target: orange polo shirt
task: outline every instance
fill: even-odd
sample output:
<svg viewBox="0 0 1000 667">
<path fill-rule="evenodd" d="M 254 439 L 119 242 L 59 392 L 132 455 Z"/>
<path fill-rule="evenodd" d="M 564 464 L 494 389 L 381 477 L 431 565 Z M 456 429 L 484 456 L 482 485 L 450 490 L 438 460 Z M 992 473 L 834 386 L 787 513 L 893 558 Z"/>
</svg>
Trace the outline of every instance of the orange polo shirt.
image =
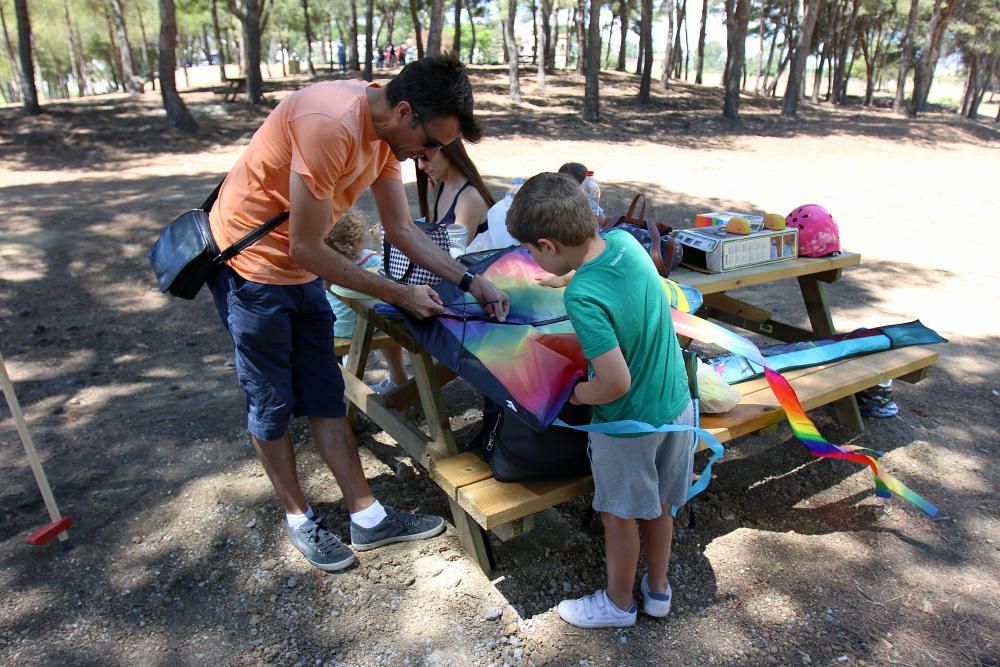
<svg viewBox="0 0 1000 667">
<path fill-rule="evenodd" d="M 389 146 L 376 135 L 365 91 L 370 83 L 352 80 L 320 83 L 299 90 L 285 98 L 266 119 L 226 178 L 210 216 L 211 230 L 219 248 L 224 249 L 276 215 L 289 209 L 289 179 L 291 170 L 301 175 L 315 197 L 333 200 L 333 209 L 327 231 L 376 179 L 382 177 L 401 180 L 400 166 Z M 317 277 L 294 263 L 289 251 L 288 225 L 287 221 L 228 262 L 240 276 L 255 282 L 286 285 L 307 283 Z"/>
</svg>

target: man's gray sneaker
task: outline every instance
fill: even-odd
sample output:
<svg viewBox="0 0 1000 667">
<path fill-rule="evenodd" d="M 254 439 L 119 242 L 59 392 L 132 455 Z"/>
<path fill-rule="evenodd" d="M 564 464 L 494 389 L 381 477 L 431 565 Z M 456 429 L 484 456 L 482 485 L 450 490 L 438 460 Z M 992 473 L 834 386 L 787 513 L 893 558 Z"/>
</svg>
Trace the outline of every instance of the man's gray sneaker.
<svg viewBox="0 0 1000 667">
<path fill-rule="evenodd" d="M 356 557 L 351 549 L 343 544 L 341 540 L 324 526 L 321 519 L 317 518 L 294 530 L 286 521 L 285 526 L 290 541 L 303 555 L 310 563 L 324 571 L 335 571 L 344 569 L 356 561 Z"/>
<path fill-rule="evenodd" d="M 357 551 L 363 551 L 397 542 L 421 540 L 435 536 L 443 532 L 445 528 L 444 520 L 440 517 L 418 515 L 400 511 L 390 507 L 385 507 L 386 516 L 379 524 L 372 528 L 364 528 L 352 521 L 351 525 L 351 538 L 352 544 Z"/>
</svg>

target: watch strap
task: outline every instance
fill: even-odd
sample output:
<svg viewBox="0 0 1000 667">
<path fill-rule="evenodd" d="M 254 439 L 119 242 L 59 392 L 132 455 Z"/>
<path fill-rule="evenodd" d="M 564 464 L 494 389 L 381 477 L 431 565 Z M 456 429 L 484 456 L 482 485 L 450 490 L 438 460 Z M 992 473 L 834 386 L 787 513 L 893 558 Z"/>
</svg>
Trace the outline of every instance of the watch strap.
<svg viewBox="0 0 1000 667">
<path fill-rule="evenodd" d="M 477 275 L 467 271 L 463 275 L 458 285 L 460 289 L 464 292 L 468 292 L 474 279 Z"/>
</svg>

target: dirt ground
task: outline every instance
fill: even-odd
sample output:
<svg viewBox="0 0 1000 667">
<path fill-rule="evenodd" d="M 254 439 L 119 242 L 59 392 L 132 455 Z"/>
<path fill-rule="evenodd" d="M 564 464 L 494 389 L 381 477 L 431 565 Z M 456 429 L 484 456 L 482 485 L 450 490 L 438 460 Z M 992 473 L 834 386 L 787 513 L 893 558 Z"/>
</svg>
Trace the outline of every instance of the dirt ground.
<svg viewBox="0 0 1000 667">
<path fill-rule="evenodd" d="M 494 545 L 499 567 L 489 580 L 464 556 L 453 528 L 437 539 L 368 552 L 347 572 L 325 575 L 302 561 L 283 535 L 280 509 L 250 448 L 228 340 L 205 292 L 191 304 L 158 293 L 144 253 L 162 226 L 183 209 L 198 204 L 227 170 L 267 111 L 226 103 L 211 89 L 185 95 L 203 129 L 192 138 L 166 128 L 156 95 L 55 105 L 36 120 L 0 110 L 0 201 L 0 346 L 62 509 L 74 519 L 73 550 L 26 546 L 22 538 L 47 519 L 8 410 L 0 411 L 0 662 L 7 665 L 258 664 L 293 665 L 1000 665 L 1000 467 L 1000 279 L 997 184 L 1000 179 L 1000 134 L 991 123 L 970 123 L 939 111 L 910 122 L 881 109 L 805 107 L 797 121 L 778 117 L 780 101 L 745 98 L 740 124 L 723 122 L 719 88 L 678 85 L 644 109 L 635 104 L 636 80 L 609 73 L 603 79 L 603 122 L 589 127 L 578 120 L 583 85 L 572 76 L 551 77 L 544 93 L 525 78 L 526 103 L 510 106 L 501 70 L 480 69 L 475 74 L 477 103 L 490 135 L 471 152 L 497 194 L 510 180 L 579 159 L 597 170 L 606 210 L 617 213 L 636 190 L 650 196 L 654 217 L 684 227 L 702 210 L 790 211 L 799 204 L 821 202 L 836 215 L 846 248 L 862 253 L 865 262 L 827 290 L 840 330 L 919 319 L 949 339 L 931 376 L 917 385 L 897 384 L 898 418 L 868 421 L 862 436 L 842 429 L 824 409 L 813 416 L 827 438 L 886 450 L 886 468 L 942 510 L 933 521 L 899 499 L 875 499 L 869 474 L 851 463 L 814 460 L 784 426 L 770 434 L 731 444 L 708 490 L 679 521 L 671 570 L 676 606 L 665 621 L 644 617 L 630 630 L 581 631 L 563 624 L 553 609 L 560 598 L 592 591 L 604 581 L 600 521 L 586 522 L 587 498 L 542 513 L 532 534 Z M 362 462 L 376 493 L 385 503 L 448 516 L 446 497 L 379 432 L 361 423 Z M 304 425 L 293 425 L 306 494 L 342 535 L 348 520 L 339 489 L 310 445 Z M 479 430 L 480 400 L 470 386 L 454 382 L 446 391 L 459 441 L 469 442 Z M 795 323 L 806 319 L 794 282 L 739 293 Z M 272 101 L 303 82 L 269 83 Z"/>
</svg>

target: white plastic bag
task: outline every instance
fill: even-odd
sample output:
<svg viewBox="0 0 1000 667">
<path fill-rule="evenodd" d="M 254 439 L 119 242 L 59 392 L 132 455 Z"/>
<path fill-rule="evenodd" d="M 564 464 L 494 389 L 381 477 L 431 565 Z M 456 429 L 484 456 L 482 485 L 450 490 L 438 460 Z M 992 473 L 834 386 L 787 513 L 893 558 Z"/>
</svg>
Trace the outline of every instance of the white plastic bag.
<svg viewBox="0 0 1000 667">
<path fill-rule="evenodd" d="M 704 363 L 699 359 L 697 363 L 697 379 L 700 413 L 722 413 L 727 412 L 737 405 L 742 396 L 740 391 L 726 383 L 718 373 L 710 366 Z"/>
<path fill-rule="evenodd" d="M 505 248 L 519 243 L 509 234 L 506 225 L 506 218 L 511 202 L 511 197 L 505 197 L 492 205 L 487 214 L 487 230 L 477 235 L 464 251 L 468 253 Z"/>
</svg>

